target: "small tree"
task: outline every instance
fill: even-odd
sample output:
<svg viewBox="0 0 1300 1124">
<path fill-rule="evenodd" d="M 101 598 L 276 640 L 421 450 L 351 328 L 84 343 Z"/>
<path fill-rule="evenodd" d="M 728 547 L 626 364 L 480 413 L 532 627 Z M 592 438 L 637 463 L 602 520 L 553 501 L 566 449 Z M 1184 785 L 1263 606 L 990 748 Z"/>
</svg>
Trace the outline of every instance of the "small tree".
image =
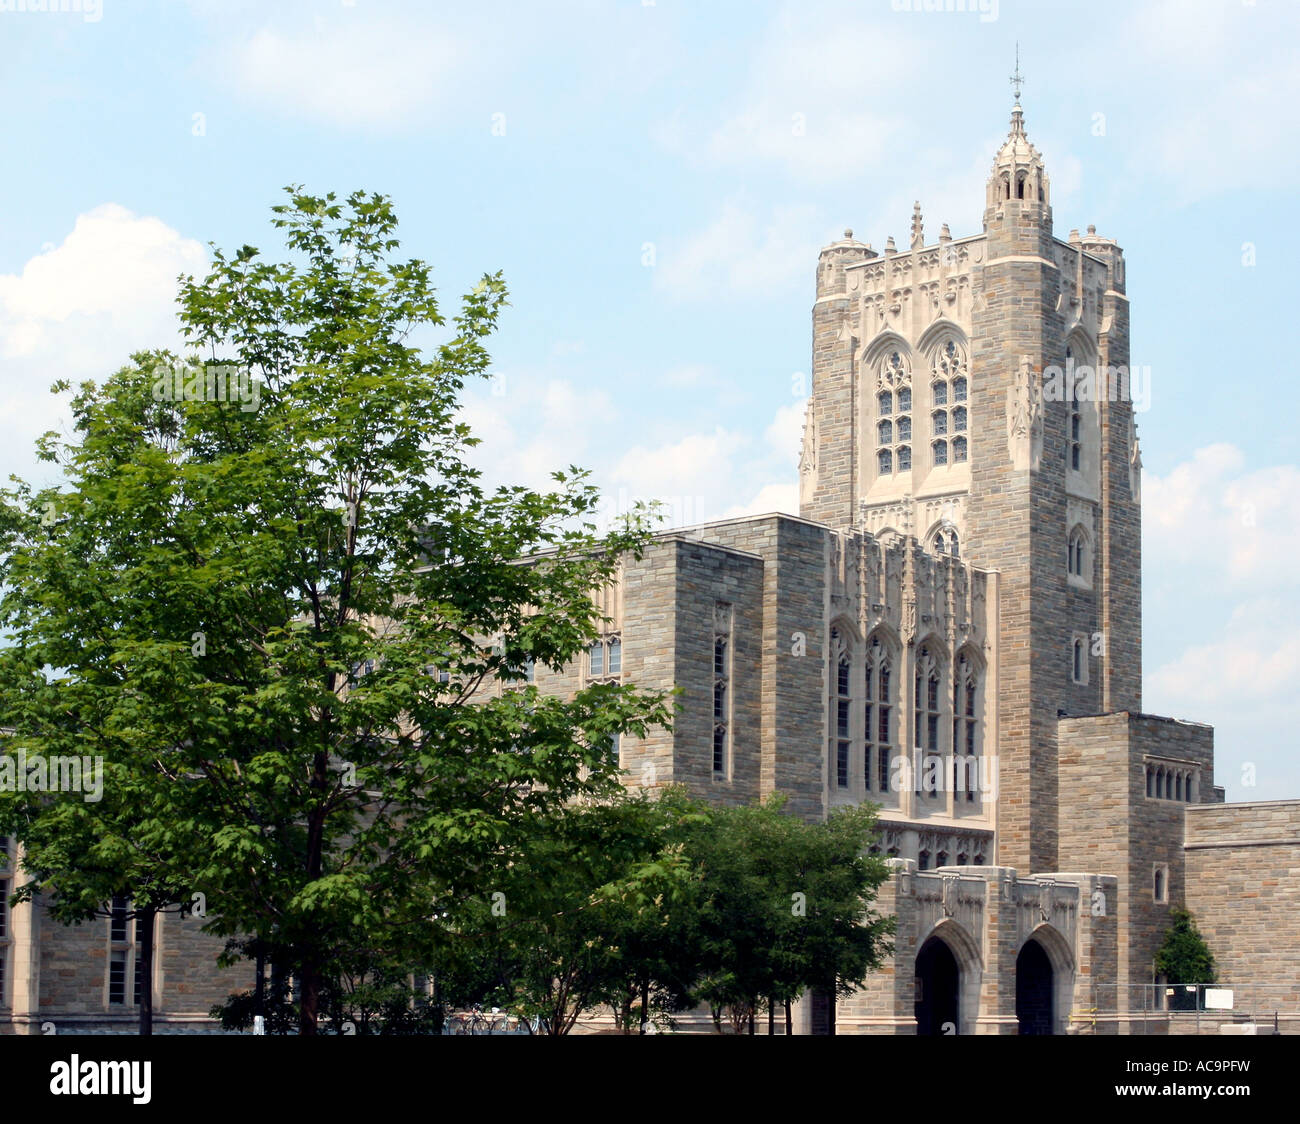
<svg viewBox="0 0 1300 1124">
<path fill-rule="evenodd" d="M 1216 983 L 1217 975 L 1214 957 L 1195 924 L 1193 916 L 1185 907 L 1179 906 L 1170 910 L 1171 924 L 1155 957 L 1154 965 L 1156 976 L 1162 976 L 1175 989 L 1170 1006 L 1176 1010 L 1195 1010 L 1199 1002 L 1200 993 L 1188 993 L 1182 985 Z"/>
<path fill-rule="evenodd" d="M 784 798 L 776 793 L 761 805 L 711 811 L 711 821 L 690 846 L 703 880 L 702 996 L 714 1007 L 716 1023 L 724 1006 L 733 1011 L 733 1025 L 743 1021 L 752 1034 L 757 1009 L 784 1003 L 789 1027 L 789 1002 L 810 986 L 847 996 L 890 952 L 895 918 L 876 915 L 870 906 L 889 872 L 883 861 L 866 853 L 875 835 L 875 811 L 871 805 L 835 811 L 826 822 L 812 824 L 783 812 Z"/>
<path fill-rule="evenodd" d="M 618 796 L 604 802 L 571 804 L 531 823 L 531 839 L 514 857 L 483 876 L 485 891 L 476 901 L 474 914 L 465 913 L 445 958 L 446 988 L 454 997 L 503 1007 L 526 1019 L 542 1019 L 549 1035 L 567 1035 L 584 1013 L 609 1004 L 626 1024 L 630 1006 L 624 999 L 630 991 L 669 1007 L 684 991 L 677 985 L 684 971 L 671 950 L 682 947 L 675 930 L 688 919 L 692 905 L 689 864 L 670 834 L 683 810 L 681 800 Z"/>
</svg>

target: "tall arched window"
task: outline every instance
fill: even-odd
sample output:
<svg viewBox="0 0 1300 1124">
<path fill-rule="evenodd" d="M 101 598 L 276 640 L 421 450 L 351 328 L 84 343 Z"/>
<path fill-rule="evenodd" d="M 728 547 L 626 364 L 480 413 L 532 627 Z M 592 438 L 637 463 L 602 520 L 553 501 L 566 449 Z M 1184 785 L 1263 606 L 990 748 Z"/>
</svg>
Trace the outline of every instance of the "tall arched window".
<svg viewBox="0 0 1300 1124">
<path fill-rule="evenodd" d="M 937 790 L 937 780 L 934 769 L 927 769 L 926 756 L 939 753 L 940 677 L 939 665 L 928 644 L 922 644 L 917 654 L 914 684 L 914 723 L 917 764 L 914 792 L 921 794 L 923 777 L 926 781 L 926 793 L 932 796 Z"/>
<path fill-rule="evenodd" d="M 1072 576 L 1086 581 L 1091 576 L 1087 549 L 1088 542 L 1086 533 L 1081 526 L 1077 526 L 1071 530 L 1068 538 L 1067 553 L 1067 561 L 1068 573 Z"/>
<path fill-rule="evenodd" d="M 839 788 L 848 788 L 849 782 L 851 744 L 851 663 L 847 651 L 842 653 L 837 663 L 836 738 L 836 783 Z"/>
<path fill-rule="evenodd" d="M 878 376 L 877 410 L 878 418 L 876 431 L 878 475 L 883 476 L 911 471 L 911 416 L 912 404 L 911 373 L 905 358 L 900 352 L 894 351 L 885 356 L 881 363 Z"/>
<path fill-rule="evenodd" d="M 879 635 L 873 635 L 867 646 L 865 666 L 864 741 L 864 779 L 866 791 L 889 792 L 891 758 L 893 742 L 894 708 L 892 693 L 892 658 L 888 646 L 882 642 Z"/>
<path fill-rule="evenodd" d="M 966 404 L 968 393 L 968 373 L 966 352 L 955 340 L 949 339 L 940 345 L 933 354 L 931 365 L 931 428 L 933 464 L 965 463 L 968 455 L 968 444 L 965 436 L 968 426 L 968 412 Z"/>
<path fill-rule="evenodd" d="M 977 711 L 978 674 L 975 663 L 964 653 L 958 658 L 953 677 L 953 777 L 954 800 L 960 800 L 964 790 L 966 802 L 975 803 L 978 782 L 977 761 L 978 744 Z"/>
<path fill-rule="evenodd" d="M 829 782 L 834 789 L 849 789 L 850 767 L 852 748 L 852 643 L 841 627 L 832 627 L 830 631 L 829 660 L 830 689 L 828 701 L 829 711 Z"/>
<path fill-rule="evenodd" d="M 1066 347 L 1066 361 L 1069 383 L 1069 408 L 1066 451 L 1068 466 L 1076 471 L 1081 469 L 1082 459 L 1081 455 L 1082 441 L 1082 416 L 1078 392 L 1084 376 L 1074 371 L 1072 348 Z"/>
<path fill-rule="evenodd" d="M 1087 684 L 1087 653 L 1084 641 L 1080 638 L 1075 638 L 1072 643 L 1072 679 L 1077 684 Z"/>
</svg>

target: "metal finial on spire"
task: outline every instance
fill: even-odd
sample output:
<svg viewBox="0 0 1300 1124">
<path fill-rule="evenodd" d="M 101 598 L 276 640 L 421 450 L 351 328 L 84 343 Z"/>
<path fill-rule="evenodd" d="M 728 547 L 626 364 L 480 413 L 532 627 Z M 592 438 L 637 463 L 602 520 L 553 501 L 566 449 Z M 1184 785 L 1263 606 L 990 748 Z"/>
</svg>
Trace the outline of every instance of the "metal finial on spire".
<svg viewBox="0 0 1300 1124">
<path fill-rule="evenodd" d="M 1011 77 L 1010 81 L 1014 88 L 1015 100 L 1017 106 L 1020 102 L 1020 87 L 1024 84 L 1024 79 L 1020 70 L 1019 61 L 1018 40 L 1016 46 L 1016 64 L 1015 71 Z"/>
</svg>

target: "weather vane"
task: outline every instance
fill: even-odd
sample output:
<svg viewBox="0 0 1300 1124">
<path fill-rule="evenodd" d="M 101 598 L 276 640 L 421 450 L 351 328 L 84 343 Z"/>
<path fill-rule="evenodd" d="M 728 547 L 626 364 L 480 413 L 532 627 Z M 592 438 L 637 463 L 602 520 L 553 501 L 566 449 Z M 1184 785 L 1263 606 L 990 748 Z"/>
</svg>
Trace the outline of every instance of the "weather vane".
<svg viewBox="0 0 1300 1124">
<path fill-rule="evenodd" d="M 1017 106 L 1020 101 L 1020 88 L 1024 81 L 1023 75 L 1021 74 L 1019 62 L 1018 40 L 1016 46 L 1016 64 L 1015 71 L 1010 80 L 1014 88 L 1015 98 Z"/>
</svg>

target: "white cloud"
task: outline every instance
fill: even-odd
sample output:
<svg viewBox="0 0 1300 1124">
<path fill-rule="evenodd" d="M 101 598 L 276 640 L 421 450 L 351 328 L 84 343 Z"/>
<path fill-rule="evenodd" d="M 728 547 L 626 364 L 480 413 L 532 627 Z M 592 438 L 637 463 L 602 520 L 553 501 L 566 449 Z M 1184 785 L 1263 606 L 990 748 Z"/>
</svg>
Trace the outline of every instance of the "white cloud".
<svg viewBox="0 0 1300 1124">
<path fill-rule="evenodd" d="M 799 514 L 799 489 L 797 483 L 784 484 L 776 483 L 765 485 L 746 503 L 735 506 L 725 511 L 723 517 L 727 518 L 781 512 L 795 515 Z"/>
<path fill-rule="evenodd" d="M 691 497 L 702 505 L 710 498 L 716 498 L 731 482 L 734 456 L 749 443 L 749 438 L 743 434 L 718 427 L 711 433 L 690 434 L 670 443 L 656 447 L 634 446 L 613 467 L 611 475 L 614 484 L 642 497 L 679 498 Z"/>
<path fill-rule="evenodd" d="M 204 271 L 207 259 L 201 244 L 185 238 L 156 218 L 138 216 L 117 204 L 104 204 L 80 216 L 63 243 L 28 260 L 20 274 L 0 275 L 0 354 L 7 359 L 36 356 L 56 350 L 64 360 L 76 354 L 78 373 L 85 372 L 87 352 L 97 355 L 96 363 L 109 364 L 127 357 L 104 355 L 103 346 L 113 340 L 122 351 L 134 347 L 165 346 L 175 343 L 175 303 L 177 274 Z"/>
<path fill-rule="evenodd" d="M 1129 103 L 1142 111 L 1132 124 L 1145 131 L 1139 138 L 1141 151 L 1134 155 L 1148 171 L 1158 167 L 1168 178 L 1172 202 L 1182 204 L 1234 188 L 1286 188 L 1300 184 L 1300 122 L 1291 109 L 1300 98 L 1300 74 L 1295 66 L 1293 45 L 1300 32 L 1300 12 L 1291 4 L 1226 3 L 1222 0 L 1165 0 L 1156 4 L 1134 6 L 1126 25 L 1116 37 L 1123 60 L 1116 63 L 1132 85 Z"/>
<path fill-rule="evenodd" d="M 774 455 L 781 463 L 793 467 L 798 465 L 802 446 L 803 428 L 806 410 L 806 401 L 802 399 L 778 408 L 774 418 L 765 431 L 765 438 Z"/>
<path fill-rule="evenodd" d="M 708 163 L 726 165 L 760 162 L 780 165 L 791 176 L 803 182 L 832 183 L 863 172 L 882 159 L 907 128 L 907 118 L 892 95 L 912 74 L 914 58 L 905 24 L 886 11 L 864 12 L 860 6 L 844 4 L 824 6 L 813 19 L 803 5 L 789 4 L 777 14 L 751 58 L 744 86 L 716 123 L 694 120 L 682 109 L 659 123 L 654 133 L 664 147 Z"/>
<path fill-rule="evenodd" d="M 483 469 L 487 484 L 521 484 L 540 491 L 552 487 L 551 473 L 575 465 L 589 468 L 593 436 L 615 419 L 615 409 L 605 391 L 577 387 L 569 379 L 549 378 L 539 372 L 523 370 L 498 373 L 485 385 L 470 386 L 464 394 L 458 420 L 468 424 L 481 443 L 470 455 L 471 462 Z"/>
<path fill-rule="evenodd" d="M 36 462 L 32 443 L 41 432 L 59 428 L 67 400 L 50 395 L 49 385 L 60 377 L 75 381 L 105 377 L 127 362 L 132 351 L 159 348 L 181 349 L 176 310 L 177 276 L 183 274 L 204 275 L 208 261 L 203 247 L 155 218 L 137 215 L 111 202 L 78 216 L 67 238 L 28 260 L 17 274 L 0 275 L 0 356 L 4 361 L 4 375 L 0 382 L 0 478 L 13 473 L 35 481 L 48 478 L 49 468 Z"/>
<path fill-rule="evenodd" d="M 266 108 L 348 127 L 393 128 L 434 109 L 459 87 L 469 48 L 448 30 L 409 18 L 395 20 L 358 8 L 342 11 L 336 19 L 317 18 L 294 22 L 288 31 L 265 26 L 227 48 L 226 71 L 242 94 Z M 481 49 L 475 45 L 475 58 L 482 62 Z"/>
<path fill-rule="evenodd" d="M 1217 444 L 1197 450 L 1192 459 L 1177 466 L 1163 479 L 1144 473 L 1143 492 L 1145 525 L 1150 537 L 1148 560 L 1159 566 L 1187 567 L 1189 545 L 1197 542 L 1196 561 L 1216 587 L 1248 592 L 1295 586 L 1295 558 L 1300 555 L 1300 468 L 1291 464 L 1246 471 L 1244 453 L 1233 445 Z"/>
<path fill-rule="evenodd" d="M 1248 600 L 1235 607 L 1224 630 L 1212 642 L 1191 647 L 1150 675 L 1147 686 L 1154 694 L 1183 701 L 1189 708 L 1247 704 L 1253 707 L 1283 698 L 1300 678 L 1300 634 L 1278 625 L 1295 614 L 1286 600 L 1279 597 L 1261 597 Z"/>
<path fill-rule="evenodd" d="M 655 287 L 678 299 L 769 296 L 797 283 L 802 275 L 812 275 L 820 245 L 827 241 L 816 222 L 817 208 L 810 206 L 772 207 L 768 219 L 761 219 L 756 211 L 734 200 L 726 202 L 720 215 L 705 228 L 677 243 L 665 241 L 661 248 L 654 276 Z"/>
<path fill-rule="evenodd" d="M 1147 647 L 1164 646 L 1167 656 L 1148 671 L 1144 685 L 1144 707 L 1150 711 L 1214 724 L 1220 783 L 1228 784 L 1230 800 L 1278 798 L 1300 795 L 1300 769 L 1296 767 L 1294 730 L 1300 727 L 1300 699 L 1293 686 L 1300 677 L 1300 639 L 1292 626 L 1297 590 L 1295 560 L 1300 554 L 1300 467 L 1285 464 L 1251 470 L 1241 449 L 1224 443 L 1205 447 L 1163 477 L 1143 475 L 1145 595 L 1174 616 L 1160 633 L 1147 632 Z M 1248 762 L 1255 766 L 1258 788 L 1241 787 L 1241 767 Z M 1170 646 L 1169 635 L 1177 627 L 1184 629 L 1183 644 Z"/>
</svg>

